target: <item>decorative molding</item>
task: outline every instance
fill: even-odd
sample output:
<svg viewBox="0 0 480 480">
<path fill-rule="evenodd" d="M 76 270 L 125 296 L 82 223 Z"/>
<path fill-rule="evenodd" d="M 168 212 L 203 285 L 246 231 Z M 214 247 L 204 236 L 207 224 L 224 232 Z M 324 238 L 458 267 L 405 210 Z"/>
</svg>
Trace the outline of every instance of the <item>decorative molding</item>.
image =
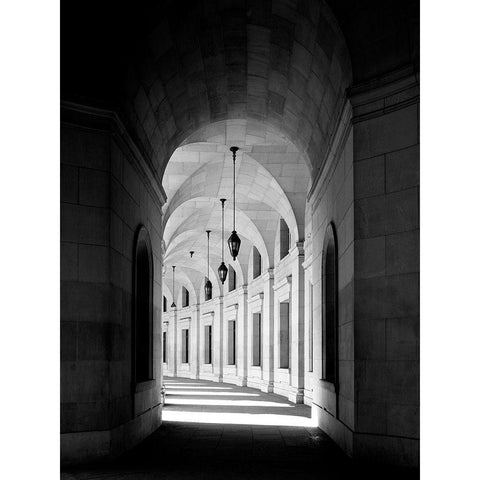
<svg viewBox="0 0 480 480">
<path fill-rule="evenodd" d="M 261 277 L 264 281 L 265 282 L 269 280 L 273 280 L 274 278 L 274 268 L 269 268 L 263 273 L 262 273 Z"/>
<path fill-rule="evenodd" d="M 161 209 L 168 199 L 162 185 L 161 180 L 156 171 L 154 171 L 145 159 L 140 150 L 129 134 L 125 126 L 116 112 L 108 110 L 78 104 L 71 102 L 61 101 L 61 123 L 68 124 L 101 131 L 108 131 L 119 137 L 130 154 L 126 157 L 133 160 L 132 165 L 144 182 L 145 185 L 156 202 Z"/>
<path fill-rule="evenodd" d="M 248 299 L 248 303 L 251 304 L 255 303 L 256 302 L 263 302 L 264 294 L 263 292 L 260 292 Z"/>
<path fill-rule="evenodd" d="M 237 311 L 238 309 L 238 303 L 234 303 L 236 304 L 232 304 L 224 308 L 224 312 L 226 313 L 230 313 L 232 311 Z"/>
<path fill-rule="evenodd" d="M 288 285 L 289 287 L 291 284 L 292 280 L 291 276 L 286 276 L 288 277 L 283 277 L 285 278 L 273 286 L 273 290 L 275 291 L 279 290 Z"/>
<path fill-rule="evenodd" d="M 178 315 L 190 315 L 195 311 L 197 304 L 192 304 L 194 305 L 190 305 L 187 307 L 183 307 L 177 308 Z"/>
<path fill-rule="evenodd" d="M 357 123 L 368 119 L 377 117 L 404 107 L 414 103 L 418 103 L 419 99 L 420 82 L 419 73 L 415 71 L 412 65 L 390 72 L 385 75 L 381 76 L 351 87 L 348 92 L 353 109 L 353 114 L 352 123 Z"/>
<path fill-rule="evenodd" d="M 289 255 L 293 256 L 294 254 L 298 256 L 303 256 L 304 254 L 304 242 L 296 242 L 289 250 Z"/>
<path fill-rule="evenodd" d="M 332 135 L 331 140 L 327 149 L 326 157 L 321 168 L 318 169 L 316 174 L 312 181 L 311 187 L 307 194 L 307 202 L 310 202 L 312 196 L 317 189 L 317 186 L 323 184 L 334 162 L 343 151 L 343 148 L 350 132 L 351 127 L 352 109 L 350 101 L 346 98 L 345 99 L 341 111 L 338 117 L 334 135 Z"/>
</svg>

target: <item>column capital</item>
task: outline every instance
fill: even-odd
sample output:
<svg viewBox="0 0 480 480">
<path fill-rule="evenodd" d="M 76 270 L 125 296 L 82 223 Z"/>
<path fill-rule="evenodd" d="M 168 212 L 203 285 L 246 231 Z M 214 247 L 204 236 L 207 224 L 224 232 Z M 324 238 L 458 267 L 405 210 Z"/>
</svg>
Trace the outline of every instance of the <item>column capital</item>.
<svg viewBox="0 0 480 480">
<path fill-rule="evenodd" d="M 274 278 L 274 268 L 269 268 L 262 274 L 262 278 L 265 282 L 269 280 L 273 280 Z"/>
<path fill-rule="evenodd" d="M 293 245 L 289 250 L 289 255 L 294 256 L 292 255 L 303 256 L 304 254 L 304 242 L 297 242 L 293 244 Z"/>
</svg>

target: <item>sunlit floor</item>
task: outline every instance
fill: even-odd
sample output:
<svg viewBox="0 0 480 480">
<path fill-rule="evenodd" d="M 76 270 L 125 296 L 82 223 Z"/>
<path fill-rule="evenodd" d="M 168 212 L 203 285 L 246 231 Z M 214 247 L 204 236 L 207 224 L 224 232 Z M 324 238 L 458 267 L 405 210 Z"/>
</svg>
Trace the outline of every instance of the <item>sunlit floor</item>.
<svg viewBox="0 0 480 480">
<path fill-rule="evenodd" d="M 199 381 L 165 378 L 165 383 L 167 390 L 166 405 L 163 414 L 163 420 L 170 422 L 186 422 L 216 424 L 232 425 L 294 427 L 314 427 L 311 417 L 311 408 L 305 405 L 296 405 L 291 403 L 286 399 L 277 395 L 269 395 L 254 389 L 237 387 L 229 384 L 221 384 L 198 380 Z M 305 433 L 305 429 L 300 429 L 299 431 Z"/>
<path fill-rule="evenodd" d="M 277 395 L 263 393 L 255 389 L 214 382 L 167 377 L 164 381 L 167 389 L 166 402 L 163 412 L 163 424 L 159 429 L 135 449 L 113 463 L 93 468 L 71 469 L 62 472 L 62 479 L 224 479 L 344 479 L 366 475 L 371 479 L 403 479 L 418 478 L 417 474 L 405 471 L 394 471 L 356 465 L 318 428 L 313 425 L 311 418 L 311 409 L 305 405 L 296 405 Z"/>
</svg>

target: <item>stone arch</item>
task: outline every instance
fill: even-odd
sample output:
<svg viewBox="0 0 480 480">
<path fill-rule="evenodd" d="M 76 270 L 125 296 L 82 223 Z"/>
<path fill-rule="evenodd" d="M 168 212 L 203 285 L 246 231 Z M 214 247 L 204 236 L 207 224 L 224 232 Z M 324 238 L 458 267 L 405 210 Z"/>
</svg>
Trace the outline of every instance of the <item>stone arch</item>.
<svg viewBox="0 0 480 480">
<path fill-rule="evenodd" d="M 225 1 L 214 5 L 208 0 L 187 4 L 183 1 L 154 4 L 144 11 L 144 28 L 133 53 L 124 87 L 129 99 L 122 107 L 126 123 L 160 178 L 173 151 L 196 131 L 211 123 L 225 119 L 242 118 L 273 126 L 290 139 L 305 157 L 312 176 L 322 167 L 330 139 L 352 78 L 350 57 L 343 33 L 325 0 L 286 3 L 279 0 L 256 2 L 243 7 Z"/>
<path fill-rule="evenodd" d="M 193 208 L 190 214 L 184 217 L 185 211 L 179 210 L 171 216 L 171 224 L 167 226 L 166 239 L 167 239 L 166 258 L 169 258 L 172 252 L 182 248 L 186 249 L 201 236 L 205 229 L 207 224 L 212 232 L 212 236 L 210 245 L 212 260 L 220 261 L 221 257 L 221 228 L 220 212 L 213 213 L 207 206 L 202 208 Z M 255 243 L 262 255 L 266 264 L 270 263 L 273 256 L 273 252 L 269 252 L 267 243 L 265 241 L 265 232 L 261 232 L 256 223 L 251 220 L 243 211 L 237 209 L 236 213 L 237 221 L 237 232 L 241 238 L 242 244 L 240 259 L 241 264 L 247 258 L 244 254 L 243 244 L 247 247 L 251 243 Z M 226 228 L 225 235 L 225 240 L 229 237 L 230 231 Z M 225 208 L 226 214 L 232 214 L 232 210 Z M 228 251 L 225 251 L 225 255 L 229 255 Z M 267 238 L 271 244 L 271 239 Z"/>
<path fill-rule="evenodd" d="M 277 180 L 276 175 L 272 175 L 259 161 L 240 150 L 238 154 L 236 184 L 237 203 L 240 208 L 242 203 L 255 202 L 271 210 L 273 214 L 281 215 L 287 222 L 297 242 L 299 235 L 297 223 L 298 212 L 294 211 L 287 195 Z M 205 163 L 189 175 L 169 200 L 165 210 L 164 223 L 166 227 L 171 217 L 179 207 L 191 201 L 201 202 L 216 200 L 224 195 L 229 196 L 232 188 L 230 175 L 231 169 L 231 160 L 223 155 L 218 159 Z M 228 203 L 225 211 L 233 207 Z M 303 217 L 304 212 L 303 207 L 301 213 Z M 304 224 L 302 218 L 299 224 Z M 291 179 L 295 176 L 292 171 Z M 280 172 L 276 174 L 280 176 Z"/>
<path fill-rule="evenodd" d="M 153 260 L 151 243 L 149 233 L 145 226 L 140 225 L 137 230 L 134 243 L 133 296 L 133 306 L 132 310 L 133 314 L 133 340 L 132 344 L 133 352 L 133 373 L 134 383 L 137 383 L 149 380 L 153 378 Z"/>
</svg>

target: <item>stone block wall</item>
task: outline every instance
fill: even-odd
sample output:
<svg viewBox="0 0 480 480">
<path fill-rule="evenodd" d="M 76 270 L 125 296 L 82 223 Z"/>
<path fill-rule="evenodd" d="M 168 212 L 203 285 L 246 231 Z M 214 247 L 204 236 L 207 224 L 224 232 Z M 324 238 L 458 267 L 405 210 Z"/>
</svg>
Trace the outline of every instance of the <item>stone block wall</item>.
<svg viewBox="0 0 480 480">
<path fill-rule="evenodd" d="M 157 226 L 161 225 L 160 201 L 141 174 L 138 164 L 112 117 L 103 114 L 81 111 L 72 106 L 62 108 L 61 163 L 61 447 L 62 463 L 69 463 L 116 455 L 142 439 L 160 424 L 161 349 L 154 348 L 153 371 L 154 380 L 140 388 L 132 384 L 132 302 L 134 235 L 139 225 L 145 225 L 150 235 L 153 258 L 153 344 L 161 346 L 160 311 L 162 307 L 160 245 L 161 234 Z M 146 414 L 150 419 L 149 423 L 141 419 Z"/>
<path fill-rule="evenodd" d="M 354 275 L 354 204 L 353 135 L 350 124 L 351 108 L 346 103 L 325 163 L 325 168 L 320 178 L 314 179 L 313 185 L 308 197 L 309 207 L 306 211 L 311 211 L 311 237 L 309 241 L 308 256 L 305 261 L 308 272 L 307 276 L 313 298 L 308 298 L 308 309 L 305 316 L 305 322 L 309 321 L 310 311 L 313 315 L 313 371 L 307 375 L 313 414 L 318 420 L 319 424 L 347 453 L 352 454 L 353 444 L 353 432 L 355 428 L 354 351 L 354 312 L 353 307 Z M 324 242 L 327 228 L 333 222 L 337 237 L 338 273 L 337 283 L 338 289 L 338 378 L 337 387 L 322 380 L 322 266 Z M 308 345 L 309 338 L 305 337 L 305 344 Z"/>
<path fill-rule="evenodd" d="M 391 463 L 418 465 L 419 447 L 419 130 L 418 77 L 399 72 L 399 77 L 392 82 L 360 86 L 352 91 L 354 142 L 355 239 L 354 243 L 355 265 L 355 362 L 356 422 L 355 456 Z"/>
</svg>

